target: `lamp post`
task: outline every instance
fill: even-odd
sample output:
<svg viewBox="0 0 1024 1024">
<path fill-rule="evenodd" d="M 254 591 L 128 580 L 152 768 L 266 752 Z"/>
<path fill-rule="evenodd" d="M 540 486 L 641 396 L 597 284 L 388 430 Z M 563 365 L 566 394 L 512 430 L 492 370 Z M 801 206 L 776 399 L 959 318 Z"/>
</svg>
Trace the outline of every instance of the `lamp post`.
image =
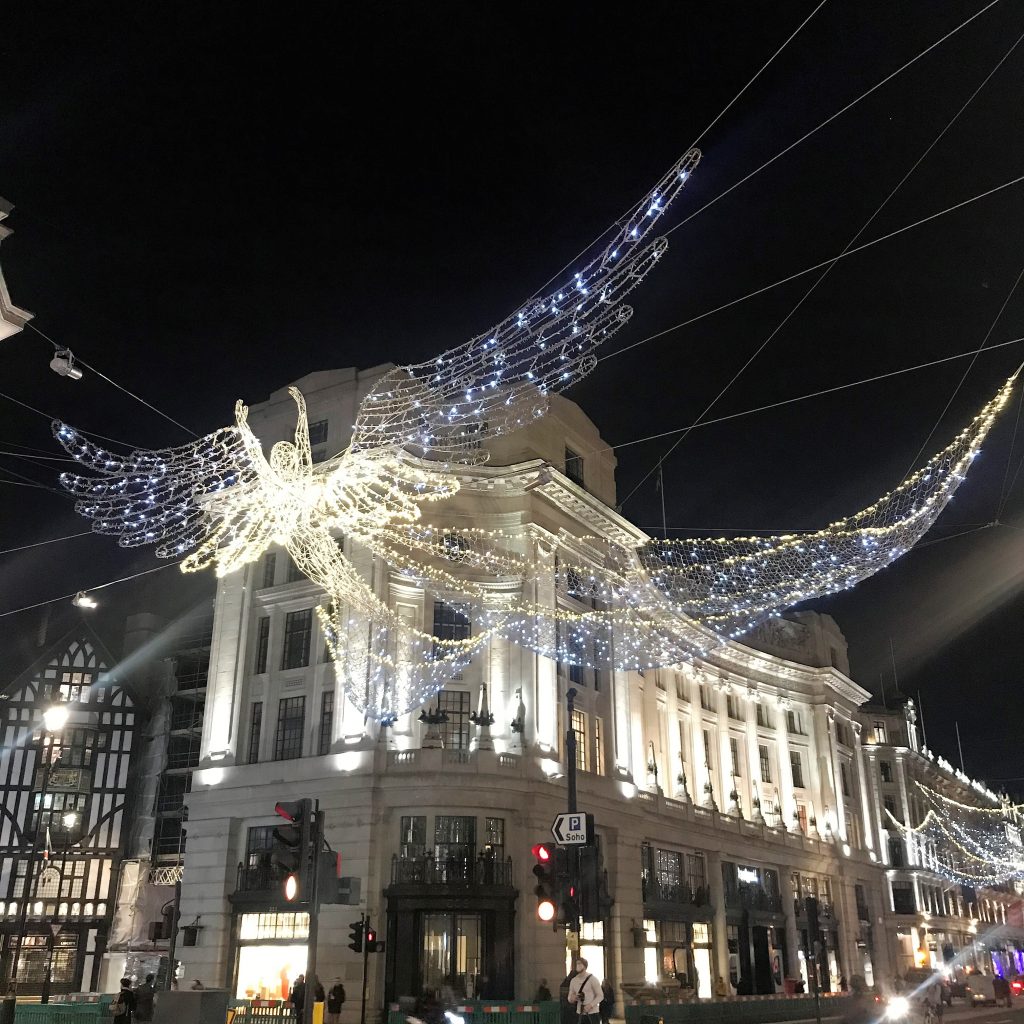
<svg viewBox="0 0 1024 1024">
<path fill-rule="evenodd" d="M 41 749 L 41 778 L 39 800 L 31 851 L 27 864 L 17 927 L 17 945 L 12 955 L 8 980 L 10 987 L 15 988 L 18 962 L 22 957 L 27 926 L 27 913 L 32 894 L 36 861 L 38 856 L 40 835 L 46 829 L 42 824 L 51 767 L 46 742 L 47 737 L 52 737 L 60 733 L 68 720 L 69 712 L 63 705 L 54 705 L 43 712 L 43 725 Z M 29 816 L 33 813 L 30 796 Z"/>
</svg>

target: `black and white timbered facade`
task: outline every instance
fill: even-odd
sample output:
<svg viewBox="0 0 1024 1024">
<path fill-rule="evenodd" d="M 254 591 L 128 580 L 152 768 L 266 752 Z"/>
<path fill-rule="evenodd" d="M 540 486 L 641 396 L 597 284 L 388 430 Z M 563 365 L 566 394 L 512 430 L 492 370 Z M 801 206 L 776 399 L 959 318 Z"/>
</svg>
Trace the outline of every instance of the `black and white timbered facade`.
<svg viewBox="0 0 1024 1024">
<path fill-rule="evenodd" d="M 137 714 L 134 700 L 111 670 L 113 660 L 93 632 L 84 623 L 45 650 L 27 670 L 5 686 L 0 705 L 0 782 L 4 794 L 0 823 L 0 931 L 2 935 L 2 975 L 5 982 L 14 974 L 21 996 L 42 993 L 49 964 L 51 993 L 95 990 L 108 982 L 102 964 L 117 892 L 118 871 L 130 825 L 132 763 Z M 42 714 L 57 703 L 68 709 L 67 723 L 59 733 L 46 733 Z M 23 899 L 28 898 L 23 948 L 19 951 Z M 25 883 L 36 850 L 28 893 Z"/>
</svg>

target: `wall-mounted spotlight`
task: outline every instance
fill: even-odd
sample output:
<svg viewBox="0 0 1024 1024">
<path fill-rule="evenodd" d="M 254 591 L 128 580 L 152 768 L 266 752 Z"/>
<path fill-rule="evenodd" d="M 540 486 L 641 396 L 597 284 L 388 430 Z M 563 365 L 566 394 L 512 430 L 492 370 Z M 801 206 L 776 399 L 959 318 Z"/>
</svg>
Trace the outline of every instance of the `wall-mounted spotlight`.
<svg viewBox="0 0 1024 1024">
<path fill-rule="evenodd" d="M 50 368 L 59 375 L 75 380 L 80 380 L 83 375 L 82 370 L 78 368 L 74 361 L 73 355 L 69 349 L 63 348 L 56 351 L 50 362 Z"/>
</svg>

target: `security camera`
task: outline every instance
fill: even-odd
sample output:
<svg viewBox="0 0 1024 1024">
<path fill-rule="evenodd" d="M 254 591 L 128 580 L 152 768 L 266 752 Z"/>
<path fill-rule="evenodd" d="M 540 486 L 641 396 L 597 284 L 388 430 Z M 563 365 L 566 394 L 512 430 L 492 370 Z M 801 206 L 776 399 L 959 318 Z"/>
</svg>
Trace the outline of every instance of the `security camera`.
<svg viewBox="0 0 1024 1024">
<path fill-rule="evenodd" d="M 74 362 L 74 357 L 69 349 L 65 348 L 56 351 L 50 363 L 50 368 L 59 375 L 75 380 L 80 380 L 83 375 L 82 370 L 77 367 Z"/>
</svg>

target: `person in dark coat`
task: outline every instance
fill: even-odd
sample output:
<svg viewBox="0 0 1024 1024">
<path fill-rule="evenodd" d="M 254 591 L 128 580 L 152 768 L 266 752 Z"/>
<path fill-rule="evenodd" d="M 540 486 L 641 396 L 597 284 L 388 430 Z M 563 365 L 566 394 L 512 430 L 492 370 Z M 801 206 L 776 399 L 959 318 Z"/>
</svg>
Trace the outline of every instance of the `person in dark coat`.
<svg viewBox="0 0 1024 1024">
<path fill-rule="evenodd" d="M 136 995 L 131 989 L 131 980 L 127 977 L 123 977 L 120 983 L 120 990 L 111 1004 L 110 1012 L 113 1018 L 113 1024 L 131 1024 L 132 1018 L 136 1008 Z"/>
<path fill-rule="evenodd" d="M 615 993 L 614 988 L 609 980 L 606 978 L 601 982 L 602 994 L 602 998 L 599 1005 L 599 1013 L 602 1024 L 609 1024 L 610 1018 L 614 1008 L 615 1000 Z"/>
<path fill-rule="evenodd" d="M 155 976 L 151 973 L 146 975 L 144 983 L 138 986 L 135 990 L 136 1004 L 135 1017 L 138 1022 L 149 1022 L 153 1020 L 155 991 L 153 983 Z"/>
<path fill-rule="evenodd" d="M 297 1019 L 302 1017 L 306 991 L 306 987 L 304 974 L 297 975 L 297 977 L 290 991 L 289 1000 L 294 1008 Z"/>
<path fill-rule="evenodd" d="M 345 989 L 341 979 L 336 977 L 326 995 L 326 1024 L 338 1024 L 340 1016 L 346 997 Z"/>
</svg>

